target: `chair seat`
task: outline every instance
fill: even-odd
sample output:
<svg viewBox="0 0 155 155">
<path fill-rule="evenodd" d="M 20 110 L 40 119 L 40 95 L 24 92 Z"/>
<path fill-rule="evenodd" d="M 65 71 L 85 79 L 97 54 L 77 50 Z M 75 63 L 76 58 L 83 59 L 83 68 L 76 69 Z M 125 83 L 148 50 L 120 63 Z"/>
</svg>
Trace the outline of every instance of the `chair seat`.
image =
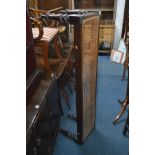
<svg viewBox="0 0 155 155">
<path fill-rule="evenodd" d="M 53 41 L 53 39 L 58 32 L 59 30 L 56 28 L 52 28 L 47 27 L 43 28 L 43 35 L 40 41 L 50 42 L 52 39 Z M 32 28 L 33 38 L 34 39 L 36 39 L 39 35 L 39 29 L 37 28 Z"/>
<path fill-rule="evenodd" d="M 66 30 L 66 26 L 59 26 L 57 27 L 59 31 L 59 33 L 62 33 Z"/>
</svg>

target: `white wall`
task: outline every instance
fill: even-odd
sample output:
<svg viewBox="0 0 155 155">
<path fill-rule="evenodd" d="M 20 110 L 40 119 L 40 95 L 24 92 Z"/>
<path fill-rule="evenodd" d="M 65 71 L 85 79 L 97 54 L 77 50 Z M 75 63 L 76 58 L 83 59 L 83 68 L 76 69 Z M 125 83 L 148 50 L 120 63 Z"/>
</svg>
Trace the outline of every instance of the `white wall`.
<svg viewBox="0 0 155 155">
<path fill-rule="evenodd" d="M 126 0 L 117 0 L 116 9 L 116 15 L 115 26 L 115 30 L 114 43 L 114 47 L 113 45 L 114 49 L 117 49 L 119 44 L 119 42 L 121 38 L 122 28 L 124 15 L 125 3 Z"/>
</svg>

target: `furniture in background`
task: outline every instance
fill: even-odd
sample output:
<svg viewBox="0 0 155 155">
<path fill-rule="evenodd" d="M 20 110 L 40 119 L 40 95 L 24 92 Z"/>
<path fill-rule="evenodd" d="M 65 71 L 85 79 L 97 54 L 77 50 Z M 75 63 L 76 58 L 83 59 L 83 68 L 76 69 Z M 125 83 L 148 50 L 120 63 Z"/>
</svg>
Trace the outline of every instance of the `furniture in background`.
<svg viewBox="0 0 155 155">
<path fill-rule="evenodd" d="M 123 69 L 122 82 L 125 78 L 125 74 L 128 69 L 129 63 L 129 0 L 126 0 L 124 14 L 123 25 L 122 34 L 122 38 L 124 38 L 126 45 L 127 48 L 128 46 L 127 54 L 126 52 L 126 57 L 125 61 L 123 65 Z"/>
<path fill-rule="evenodd" d="M 124 38 L 125 41 L 127 41 L 126 38 L 127 40 L 127 35 L 129 31 L 129 0 L 126 0 L 125 5 L 124 14 L 123 25 L 122 32 L 122 36 L 120 37 Z"/>
<path fill-rule="evenodd" d="M 64 9 L 72 9 L 72 0 L 37 0 L 38 2 L 38 9 L 45 10 L 49 10 L 61 7 Z M 66 36 L 62 38 L 62 43 L 64 38 L 65 39 L 64 42 L 65 42 L 67 41 L 65 40 L 70 41 L 69 34 L 69 27 L 71 27 L 67 24 L 63 24 L 65 23 L 61 24 L 59 22 L 59 26 L 64 25 L 62 26 L 66 26 L 65 35 Z M 56 11 L 55 13 L 57 13 Z"/>
<path fill-rule="evenodd" d="M 39 68 L 43 68 L 43 66 L 46 70 L 48 76 L 52 73 L 54 73 L 56 77 L 61 84 L 59 85 L 60 93 L 60 94 L 65 100 L 69 109 L 70 109 L 69 101 L 68 100 L 68 95 L 65 90 L 66 87 L 69 87 L 71 91 L 70 85 L 70 81 L 71 79 L 70 75 L 73 70 L 73 63 L 71 58 L 72 46 L 70 46 L 67 55 L 67 57 L 63 58 L 62 58 L 58 44 L 58 29 L 54 28 L 52 28 L 46 27 L 48 28 L 43 28 L 43 33 L 44 33 L 41 39 L 36 41 L 35 44 L 35 52 Z M 55 49 L 57 55 L 57 59 L 49 58 L 49 54 L 50 50 L 48 47 L 52 40 L 54 41 Z M 36 28 L 32 28 L 34 41 L 35 40 L 35 36 L 38 36 L 38 32 Z M 41 55 L 43 58 L 43 63 L 42 65 L 41 59 Z M 61 75 L 60 73 L 61 71 Z"/>
<path fill-rule="evenodd" d="M 125 78 L 126 71 L 130 70 L 129 69 L 129 50 L 127 50 L 125 61 L 123 65 L 123 69 L 122 82 Z"/>
<path fill-rule="evenodd" d="M 113 123 L 113 124 L 117 124 L 118 121 L 124 113 L 129 103 L 129 77 L 128 80 L 126 93 L 126 96 L 124 100 L 125 101 L 122 101 L 118 100 L 118 101 L 120 104 L 122 108 L 121 109 L 121 110 L 114 120 Z"/>
<path fill-rule="evenodd" d="M 40 71 L 38 70 L 34 54 L 34 44 L 32 34 L 32 30 L 29 18 L 29 12 L 27 7 L 26 10 L 26 97 L 28 102 L 29 100 L 30 99 L 40 80 Z"/>
<path fill-rule="evenodd" d="M 126 136 L 127 134 L 128 132 L 129 134 L 129 111 L 125 122 L 125 123 L 123 131 L 123 135 Z"/>
<path fill-rule="evenodd" d="M 60 119 L 61 117 L 60 110 L 61 104 L 60 106 L 59 94 L 57 85 L 57 81 L 53 75 L 51 78 L 45 78 L 44 76 L 37 67 L 34 55 L 34 44 L 32 34 L 32 28 L 30 22 L 30 18 L 28 6 L 26 6 L 26 154 L 29 155 L 43 155 L 41 154 L 47 155 L 51 155 L 51 154 L 53 150 L 59 127 Z"/>
<path fill-rule="evenodd" d="M 51 73 L 55 73 L 56 78 L 59 79 L 60 83 L 61 83 L 59 88 L 60 90 L 60 94 L 65 100 L 69 109 L 70 109 L 70 107 L 68 98 L 68 94 L 65 89 L 67 88 L 65 87 L 69 88 L 70 91 L 72 91 L 71 88 L 70 79 L 72 79 L 68 77 L 68 71 L 73 70 L 73 68 L 70 68 L 71 64 L 70 57 L 72 49 L 72 45 L 68 46 L 69 47 L 64 48 L 61 42 L 60 36 L 60 32 L 62 35 L 63 33 L 64 32 L 66 27 L 64 26 L 55 26 L 55 24 L 53 25 L 52 23 L 59 23 L 59 21 L 54 20 L 50 21 L 45 19 L 46 18 L 42 19 L 41 16 L 43 14 L 50 14 L 54 15 L 56 11 L 59 11 L 63 8 L 61 7 L 53 9 L 46 11 L 47 10 L 42 10 L 34 9 L 30 8 L 30 12 L 34 18 L 39 16 L 39 22 L 35 21 L 40 29 L 41 29 L 40 32 L 41 32 L 43 28 L 43 33 L 44 33 L 41 39 L 40 40 L 38 39 L 35 43 L 35 52 L 39 68 L 45 68 L 49 76 Z M 51 56 L 52 49 L 49 47 L 52 40 L 53 39 L 54 41 L 54 45 L 55 45 L 53 50 L 55 50 L 57 55 L 57 58 L 55 59 L 52 57 Z M 35 41 L 35 37 L 39 36 L 38 32 L 36 28 L 33 28 L 33 36 Z M 42 24 L 46 25 L 47 27 L 40 28 L 41 27 L 40 20 Z M 54 26 L 57 28 L 56 29 L 52 27 Z M 32 0 L 28 0 L 32 3 Z M 63 110 L 61 110 L 61 111 L 63 115 Z M 65 53 L 64 50 L 68 52 Z M 58 32 L 56 32 L 57 30 L 58 28 Z M 61 50 L 61 54 L 60 56 L 60 52 Z M 59 48 L 60 46 L 61 48 L 61 49 Z M 61 71 L 61 75 L 60 73 Z"/>
<path fill-rule="evenodd" d="M 124 13 L 123 27 L 122 32 L 122 38 L 124 39 L 127 49 L 125 61 L 123 65 L 123 71 L 122 80 L 124 80 L 126 71 L 128 71 L 128 74 L 126 96 L 124 100 L 125 101 L 122 101 L 118 100 L 118 101 L 121 105 L 122 107 L 120 112 L 116 117 L 113 122 L 115 125 L 124 113 L 126 109 L 129 104 L 129 11 L 128 13 L 129 9 L 129 0 L 126 0 L 125 8 Z M 126 135 L 127 132 L 129 132 L 129 111 L 128 114 L 125 124 L 123 131 L 123 135 Z"/>
<path fill-rule="evenodd" d="M 48 75 L 52 72 L 49 60 L 49 45 L 52 45 L 52 41 L 53 41 L 55 50 L 55 53 L 58 59 L 62 58 L 60 49 L 58 41 L 58 29 L 56 28 L 42 27 L 42 26 L 39 22 L 39 21 L 33 18 L 31 18 L 31 22 L 36 26 L 33 28 L 32 27 L 33 41 L 34 39 L 35 51 L 37 57 L 38 55 L 37 60 L 38 66 L 40 66 L 44 68 L 48 74 Z M 43 64 L 41 64 L 41 60 L 38 57 L 41 55 L 43 58 Z"/>
<path fill-rule="evenodd" d="M 63 50 L 63 46 L 62 39 L 65 41 L 67 41 L 66 34 L 65 36 L 66 26 L 64 25 L 60 25 L 60 22 L 56 21 L 52 20 L 54 21 L 50 21 L 45 19 L 41 19 L 40 16 L 43 14 L 51 13 L 53 14 L 57 13 L 61 10 L 62 10 L 63 7 L 60 7 L 48 10 L 42 10 L 38 9 L 38 2 L 37 4 L 33 1 L 35 0 L 29 0 L 29 6 L 31 17 L 35 18 L 36 19 L 40 20 L 40 23 L 41 21 L 43 26 L 54 28 L 53 27 L 58 29 L 59 31 L 59 37 L 58 35 L 59 42 L 61 49 L 62 50 Z"/>
<path fill-rule="evenodd" d="M 60 120 L 61 116 L 59 102 L 59 97 L 57 83 L 56 79 L 53 77 L 49 79 L 44 78 L 43 77 L 35 90 L 26 107 L 26 143 L 26 151 L 27 155 L 32 154 L 38 154 L 51 155 L 52 151 L 53 151 L 54 145 L 59 129 Z"/>
<path fill-rule="evenodd" d="M 117 0 L 79 0 L 74 0 L 75 5 L 75 9 L 81 9 L 93 11 L 98 11 L 100 14 L 100 19 L 99 36 L 99 45 L 100 53 L 110 53 L 112 48 L 113 48 L 114 39 L 115 29 L 115 20 L 116 8 Z"/>
</svg>

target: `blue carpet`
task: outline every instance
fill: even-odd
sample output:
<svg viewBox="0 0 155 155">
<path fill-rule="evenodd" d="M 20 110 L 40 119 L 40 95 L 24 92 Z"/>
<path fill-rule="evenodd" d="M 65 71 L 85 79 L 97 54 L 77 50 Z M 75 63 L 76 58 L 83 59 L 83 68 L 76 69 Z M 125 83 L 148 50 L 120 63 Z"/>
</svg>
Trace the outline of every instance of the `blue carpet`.
<svg viewBox="0 0 155 155">
<path fill-rule="evenodd" d="M 127 81 L 121 81 L 123 67 L 121 65 L 110 62 L 110 56 L 98 56 L 98 65 L 97 96 L 96 119 L 96 126 L 93 132 L 89 136 L 86 140 L 83 145 L 79 145 L 72 140 L 68 139 L 63 135 L 59 133 L 56 142 L 54 150 L 53 155 L 129 155 L 129 138 L 122 135 L 122 131 L 124 126 L 125 120 L 127 116 L 127 111 L 123 116 L 118 124 L 114 126 L 112 123 L 113 120 L 120 110 L 120 106 L 117 101 L 119 99 L 124 100 L 125 96 Z M 60 126 L 63 128 L 68 130 L 72 132 L 76 132 L 76 123 L 65 116 L 63 116 Z M 63 105 L 65 113 L 75 114 L 75 94 L 70 96 L 70 101 L 72 108 L 71 112 L 68 110 L 66 105 L 64 102 Z"/>
</svg>

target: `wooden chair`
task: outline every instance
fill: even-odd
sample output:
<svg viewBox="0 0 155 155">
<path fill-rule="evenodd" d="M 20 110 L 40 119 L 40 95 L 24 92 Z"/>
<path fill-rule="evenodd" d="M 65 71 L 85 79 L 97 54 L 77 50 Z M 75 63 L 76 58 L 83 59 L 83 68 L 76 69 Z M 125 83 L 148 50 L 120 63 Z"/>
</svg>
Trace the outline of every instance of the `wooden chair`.
<svg viewBox="0 0 155 155">
<path fill-rule="evenodd" d="M 127 84 L 126 96 L 124 100 L 125 101 L 122 101 L 118 100 L 118 101 L 121 105 L 122 107 L 120 112 L 116 117 L 113 122 L 113 124 L 116 124 L 121 117 L 124 113 L 126 109 L 129 104 L 129 40 L 128 39 L 129 35 L 128 34 L 126 40 L 125 38 L 127 49 L 126 57 L 123 67 L 123 73 L 122 80 L 124 80 L 126 71 L 128 71 L 128 77 L 127 81 L 128 79 Z"/>
<path fill-rule="evenodd" d="M 126 94 L 126 96 L 124 100 L 125 101 L 120 101 L 118 98 L 118 102 L 119 102 L 121 106 L 121 110 L 114 120 L 113 123 L 114 124 L 116 124 L 121 117 L 124 113 L 126 109 L 129 104 L 129 78 L 128 81 Z"/>
<path fill-rule="evenodd" d="M 36 7 L 38 6 L 34 6 L 37 4 L 34 4 L 33 0 L 29 0 L 29 8 L 31 16 L 31 17 L 36 18 L 37 18 L 42 21 L 42 22 L 45 26 L 52 27 L 56 27 L 59 31 L 59 37 L 58 35 L 59 42 L 61 49 L 62 50 L 63 50 L 63 46 L 64 47 L 62 42 L 61 35 L 66 42 L 67 40 L 67 38 L 65 34 L 66 28 L 66 26 L 60 24 L 60 22 L 56 21 L 52 20 L 54 21 L 49 21 L 44 19 L 40 19 L 40 16 L 43 14 L 53 14 L 58 13 L 61 9 L 62 11 L 63 7 L 59 7 L 54 9 L 48 10 L 41 10 Z"/>
<path fill-rule="evenodd" d="M 59 46 L 58 41 L 59 30 L 56 28 L 42 27 L 42 26 L 39 21 L 31 17 L 31 22 L 35 25 L 32 29 L 33 36 L 35 48 L 35 53 L 36 55 L 40 55 L 43 59 L 43 64 L 37 61 L 39 66 L 41 66 L 43 65 L 43 67 L 47 72 L 49 74 L 51 73 L 51 69 L 48 57 L 49 53 L 49 45 L 51 45 L 53 40 L 53 42 L 56 53 L 57 58 L 61 59 L 62 58 L 61 55 Z"/>
<path fill-rule="evenodd" d="M 129 111 L 125 122 L 125 124 L 123 130 L 123 136 L 124 136 L 128 135 L 126 134 L 129 133 Z"/>
</svg>

